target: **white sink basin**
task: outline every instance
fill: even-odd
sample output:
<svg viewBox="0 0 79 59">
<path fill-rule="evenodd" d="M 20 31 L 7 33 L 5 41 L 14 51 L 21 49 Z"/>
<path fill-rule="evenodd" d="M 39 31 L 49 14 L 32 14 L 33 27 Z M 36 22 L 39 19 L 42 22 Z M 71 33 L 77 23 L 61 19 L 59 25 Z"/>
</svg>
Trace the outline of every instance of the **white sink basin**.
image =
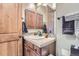
<svg viewBox="0 0 79 59">
<path fill-rule="evenodd" d="M 24 38 L 25 40 L 30 42 L 35 45 L 39 47 L 39 48 L 44 47 L 54 42 L 55 41 L 55 37 L 49 38 L 45 38 L 45 36 L 32 35 L 24 35 Z"/>
</svg>

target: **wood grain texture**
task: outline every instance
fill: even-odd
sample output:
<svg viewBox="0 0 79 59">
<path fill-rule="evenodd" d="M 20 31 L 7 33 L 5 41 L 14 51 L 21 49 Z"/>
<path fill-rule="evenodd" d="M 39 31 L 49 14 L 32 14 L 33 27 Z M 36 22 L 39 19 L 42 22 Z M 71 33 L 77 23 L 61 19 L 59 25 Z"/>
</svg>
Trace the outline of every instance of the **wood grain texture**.
<svg viewBox="0 0 79 59">
<path fill-rule="evenodd" d="M 48 48 L 41 48 L 41 50 L 40 52 L 40 48 L 32 44 L 31 42 L 25 41 L 24 46 L 24 56 L 41 56 L 39 55 L 44 56 L 48 55 L 49 51 L 48 52 Z M 41 54 L 39 53 L 41 52 Z"/>
<path fill-rule="evenodd" d="M 56 55 L 56 41 L 54 42 L 48 46 L 49 50 L 48 48 L 50 54 Z"/>
<path fill-rule="evenodd" d="M 18 13 L 18 36 L 22 36 L 22 8 L 22 4 L 18 4 L 18 11 L 17 9 Z M 19 37 L 18 46 L 18 55 L 21 56 L 23 55 L 23 47 L 22 43 L 23 45 L 22 41 L 22 37 L 20 39 Z"/>
<path fill-rule="evenodd" d="M 6 3 L 2 4 L 4 3 L 0 4 L 0 55 L 3 56 L 15 56 L 22 55 L 22 37 L 18 37 L 22 35 L 22 25 L 21 12 L 22 12 L 21 8 L 21 4 L 17 4 L 11 3 L 10 4 Z"/>
<path fill-rule="evenodd" d="M 13 33 L 17 32 L 18 27 L 17 29 L 17 24 L 18 18 L 17 20 L 18 11 L 17 13 L 18 8 L 17 10 L 17 4 L 2 4 L 1 7 L 0 14 L 1 12 L 0 17 L 1 15 L 0 20 L 0 26 L 1 30 L 0 28 L 0 33 Z"/>
<path fill-rule="evenodd" d="M 0 46 L 0 56 L 7 56 L 5 55 L 9 56 L 13 56 L 18 55 L 17 52 L 18 52 L 17 47 L 18 49 L 17 45 L 17 41 L 12 41 L 10 42 L 1 43 Z"/>
</svg>

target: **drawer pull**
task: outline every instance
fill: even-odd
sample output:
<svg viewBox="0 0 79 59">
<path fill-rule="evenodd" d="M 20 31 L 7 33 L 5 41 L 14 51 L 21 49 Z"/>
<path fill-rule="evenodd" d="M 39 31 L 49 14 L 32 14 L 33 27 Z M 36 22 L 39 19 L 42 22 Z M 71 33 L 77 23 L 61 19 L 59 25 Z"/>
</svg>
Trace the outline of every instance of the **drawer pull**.
<svg viewBox="0 0 79 59">
<path fill-rule="evenodd" d="M 37 53 L 37 49 L 33 49 L 36 51 Z"/>
</svg>

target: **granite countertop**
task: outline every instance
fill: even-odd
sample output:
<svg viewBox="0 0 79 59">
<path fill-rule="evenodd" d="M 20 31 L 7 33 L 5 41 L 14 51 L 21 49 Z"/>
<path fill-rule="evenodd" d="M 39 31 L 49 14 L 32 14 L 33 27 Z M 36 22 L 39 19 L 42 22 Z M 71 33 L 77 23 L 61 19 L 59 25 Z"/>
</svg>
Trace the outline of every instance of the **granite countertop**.
<svg viewBox="0 0 79 59">
<path fill-rule="evenodd" d="M 55 37 L 51 37 L 45 38 L 44 36 L 40 36 L 30 35 L 23 35 L 24 39 L 27 41 L 28 41 L 37 46 L 40 48 L 44 47 L 54 42 L 55 41 Z"/>
</svg>

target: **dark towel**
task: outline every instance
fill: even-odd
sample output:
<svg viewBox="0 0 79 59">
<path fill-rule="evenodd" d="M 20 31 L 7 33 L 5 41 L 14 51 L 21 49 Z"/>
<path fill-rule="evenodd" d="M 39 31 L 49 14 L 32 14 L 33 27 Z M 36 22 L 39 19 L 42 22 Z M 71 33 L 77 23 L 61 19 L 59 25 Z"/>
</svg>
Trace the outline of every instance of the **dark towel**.
<svg viewBox="0 0 79 59">
<path fill-rule="evenodd" d="M 22 32 L 28 33 L 26 32 L 28 32 L 27 29 L 25 22 L 22 22 Z"/>
</svg>

